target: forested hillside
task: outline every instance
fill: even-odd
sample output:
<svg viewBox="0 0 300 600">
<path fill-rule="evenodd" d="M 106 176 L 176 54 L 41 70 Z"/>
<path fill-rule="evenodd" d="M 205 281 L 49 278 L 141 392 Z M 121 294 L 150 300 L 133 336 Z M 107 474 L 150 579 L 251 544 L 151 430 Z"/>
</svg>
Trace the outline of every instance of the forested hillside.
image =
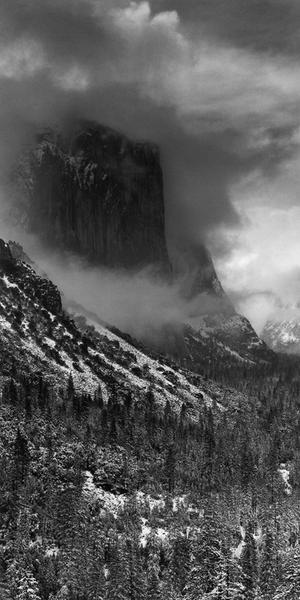
<svg viewBox="0 0 300 600">
<path fill-rule="evenodd" d="M 248 377 L 248 400 L 242 394 L 240 404 L 223 408 L 203 404 L 197 419 L 191 417 L 188 406 L 183 403 L 177 417 L 167 401 L 164 406 L 156 404 L 150 385 L 146 392 L 136 393 L 116 385 L 111 387 L 108 401 L 104 403 L 100 387 L 92 397 L 75 391 L 72 377 L 58 396 L 40 376 L 37 380 L 27 378 L 14 364 L 3 390 L 0 410 L 1 470 L 1 591 L 3 599 L 29 600 L 152 599 L 204 599 L 297 598 L 299 591 L 299 485 L 300 439 L 299 386 L 296 382 L 296 365 L 284 382 L 283 374 L 265 377 L 263 386 Z"/>
<path fill-rule="evenodd" d="M 78 313 L 68 314 L 63 308 L 59 290 L 30 266 L 17 246 L 0 243 L 0 391 L 0 488 L 0 588 L 2 600 L 99 600 L 236 599 L 240 600 L 298 598 L 300 586 L 298 566 L 300 557 L 299 534 L 300 460 L 299 359 L 258 350 L 257 361 L 242 358 L 226 346 L 203 337 L 196 372 L 182 366 L 182 359 L 154 353 L 125 334 Z"/>
</svg>

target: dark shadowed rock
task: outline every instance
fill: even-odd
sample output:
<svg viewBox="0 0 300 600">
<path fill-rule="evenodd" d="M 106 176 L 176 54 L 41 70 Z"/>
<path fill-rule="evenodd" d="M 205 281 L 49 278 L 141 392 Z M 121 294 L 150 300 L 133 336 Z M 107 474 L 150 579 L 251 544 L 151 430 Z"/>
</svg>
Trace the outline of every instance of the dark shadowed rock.
<svg viewBox="0 0 300 600">
<path fill-rule="evenodd" d="M 9 245 L 6 243 L 1 239 L 0 240 L 0 263 L 3 265 L 11 265 L 15 262 L 14 261 Z"/>
<path fill-rule="evenodd" d="M 26 254 L 20 244 L 10 241 L 6 243 L 0 238 L 0 263 L 5 273 L 8 273 L 14 277 L 14 282 L 13 286 L 15 289 L 22 290 L 26 293 L 30 294 L 32 298 L 36 298 L 42 306 L 54 314 L 60 314 L 62 311 L 61 295 L 57 287 L 45 276 L 38 275 L 33 268 L 33 263 Z"/>
<path fill-rule="evenodd" d="M 158 148 L 154 144 L 133 142 L 117 132 L 99 125 L 84 123 L 77 127 L 72 134 L 65 137 L 56 136 L 50 132 L 41 137 L 37 148 L 30 160 L 30 176 L 27 180 L 30 184 L 28 215 L 30 228 L 50 245 L 54 245 L 83 254 L 93 262 L 111 267 L 136 268 L 151 264 L 158 265 L 168 272 L 170 268 L 165 239 L 163 180 Z"/>
<path fill-rule="evenodd" d="M 33 262 L 29 257 L 24 251 L 22 245 L 17 242 L 9 240 L 8 244 L 7 244 L 10 250 L 12 257 L 17 261 L 23 261 L 27 263 L 33 265 Z"/>
</svg>

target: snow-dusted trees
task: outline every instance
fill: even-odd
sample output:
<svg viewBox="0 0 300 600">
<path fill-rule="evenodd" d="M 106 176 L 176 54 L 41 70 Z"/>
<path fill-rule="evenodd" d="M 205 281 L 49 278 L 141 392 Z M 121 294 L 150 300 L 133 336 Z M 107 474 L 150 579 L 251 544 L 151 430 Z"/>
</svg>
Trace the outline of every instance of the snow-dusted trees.
<svg viewBox="0 0 300 600">
<path fill-rule="evenodd" d="M 35 578 L 32 572 L 28 568 L 17 561 L 14 561 L 10 566 L 8 570 L 8 576 L 10 587 L 10 591 L 12 596 L 14 600 L 41 600 L 38 583 Z"/>
<path fill-rule="evenodd" d="M 276 547 L 276 539 L 271 528 L 268 528 L 266 532 L 262 551 L 260 571 L 259 582 L 260 591 L 264 600 L 273 600 L 275 590 L 277 586 L 278 578 L 278 550 Z"/>
<path fill-rule="evenodd" d="M 257 551 L 256 542 L 253 534 L 254 530 L 253 523 L 249 521 L 246 528 L 243 552 L 242 551 L 241 561 L 243 576 L 243 583 L 245 591 L 245 600 L 252 600 L 256 597 L 257 585 L 258 566 L 257 557 Z"/>
</svg>

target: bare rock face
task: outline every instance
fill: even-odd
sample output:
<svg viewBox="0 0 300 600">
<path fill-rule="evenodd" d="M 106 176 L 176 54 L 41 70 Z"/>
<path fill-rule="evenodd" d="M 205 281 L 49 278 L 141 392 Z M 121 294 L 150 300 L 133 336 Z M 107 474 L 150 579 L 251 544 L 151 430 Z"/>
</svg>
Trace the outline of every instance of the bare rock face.
<svg viewBox="0 0 300 600">
<path fill-rule="evenodd" d="M 132 142 L 122 135 L 103 126 L 85 123 L 78 126 L 72 133 L 65 137 L 55 136 L 52 131 L 41 136 L 37 149 L 30 158 L 26 184 L 29 195 L 28 219 L 30 229 L 38 234 L 46 243 L 80 253 L 96 263 L 111 267 L 124 267 L 129 269 L 154 264 L 169 270 L 170 266 L 165 242 L 164 219 L 163 181 L 158 148 L 153 144 Z"/>
</svg>

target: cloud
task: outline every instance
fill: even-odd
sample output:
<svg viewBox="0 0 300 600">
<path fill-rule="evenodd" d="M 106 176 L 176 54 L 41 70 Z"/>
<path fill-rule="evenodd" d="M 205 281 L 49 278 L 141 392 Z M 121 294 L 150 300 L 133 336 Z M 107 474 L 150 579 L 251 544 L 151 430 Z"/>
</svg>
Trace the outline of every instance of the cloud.
<svg viewBox="0 0 300 600">
<path fill-rule="evenodd" d="M 257 330 L 261 332 L 267 320 L 271 318 L 280 319 L 290 313 L 294 315 L 297 310 L 299 314 L 300 298 L 300 207 L 292 203 L 288 206 L 284 204 L 286 189 L 280 189 L 281 177 L 286 178 L 285 168 L 274 182 L 265 185 L 264 196 L 252 197 L 254 204 L 250 207 L 248 203 L 244 201 L 239 203 L 239 208 L 244 225 L 241 231 L 232 233 L 233 238 L 230 242 L 231 252 L 218 260 L 218 268 L 225 287 L 240 311 L 247 315 Z M 265 199 L 277 188 L 273 206 Z"/>
<path fill-rule="evenodd" d="M 298 185 L 300 96 L 299 35 L 295 32 L 300 16 L 299 2 L 291 0 L 263 0 L 259 3 L 240 0 L 207 0 L 159 0 L 136 2 L 124 0 L 14 0 L 0 6 L 0 87 L 2 99 L 0 110 L 0 168 L 3 172 L 10 168 L 23 144 L 31 140 L 33 132 L 42 126 L 55 124 L 59 127 L 77 117 L 90 118 L 120 129 L 132 136 L 154 140 L 161 145 L 165 178 L 167 226 L 170 246 L 179 246 L 180 237 L 193 245 L 209 240 L 226 285 L 235 294 L 239 285 L 248 292 L 270 290 L 279 293 L 276 281 L 281 280 L 283 265 L 298 266 L 298 246 L 295 237 L 297 219 L 291 208 L 298 205 L 297 193 Z M 286 242 L 289 231 L 293 241 Z M 291 249 L 285 261 L 286 247 Z M 281 234 L 283 221 L 286 225 Z"/>
<path fill-rule="evenodd" d="M 56 252 L 44 248 L 42 243 L 34 236 L 27 233 L 19 226 L 17 238 L 23 245 L 30 257 L 35 263 L 35 267 L 42 276 L 46 273 L 52 282 L 56 284 L 63 295 L 63 305 L 73 312 L 79 312 L 88 316 L 94 315 L 103 323 L 114 326 L 140 340 L 161 347 L 161 342 L 165 343 L 166 331 L 174 337 L 180 336 L 184 323 L 197 328 L 201 324 L 203 316 L 228 308 L 223 299 L 201 292 L 197 297 L 187 298 L 182 294 L 183 279 L 171 283 L 158 278 L 155 268 L 150 266 L 134 273 L 130 273 L 124 269 L 111 269 L 97 266 L 93 267 L 77 256 L 67 253 Z M 3 226 L 3 219 L 0 217 L 0 236 L 7 239 L 15 237 L 16 228 Z"/>
<path fill-rule="evenodd" d="M 225 0 L 153 0 L 153 5 L 156 10 L 167 10 L 171 8 L 177 10 L 181 18 L 189 29 L 197 37 L 204 32 L 210 39 L 220 41 L 226 45 L 252 50 L 277 52 L 294 56 L 299 54 L 300 40 L 298 26 L 300 15 L 300 8 L 298 0 Z"/>
<path fill-rule="evenodd" d="M 153 138 L 161 144 L 166 167 L 167 193 L 169 204 L 175 203 L 182 209 L 191 206 L 191 213 L 186 209 L 186 227 L 197 218 L 199 237 L 209 228 L 224 222 L 237 222 L 237 214 L 229 198 L 231 184 L 253 168 L 264 168 L 267 156 L 273 156 L 275 165 L 282 158 L 278 148 L 278 130 L 292 130 L 299 118 L 300 94 L 300 62 L 279 54 L 263 52 L 226 43 L 222 36 L 209 36 L 201 27 L 198 39 L 192 34 L 185 17 L 181 17 L 182 3 L 175 9 L 154 10 L 148 2 L 115 2 L 86 0 L 33 2 L 29 0 L 18 0 L 0 7 L 2 43 L 0 50 L 0 83 L 3 99 L 0 120 L 8 138 L 26 137 L 32 127 L 59 122 L 72 115 L 94 118 L 120 128 L 131 135 Z M 286 139 L 286 144 L 279 149 L 284 153 L 292 144 L 292 139 Z M 15 144 L 10 155 L 15 156 Z M 221 17 L 217 11 L 216 22 Z M 210 21 L 214 18 L 210 10 Z"/>
</svg>

